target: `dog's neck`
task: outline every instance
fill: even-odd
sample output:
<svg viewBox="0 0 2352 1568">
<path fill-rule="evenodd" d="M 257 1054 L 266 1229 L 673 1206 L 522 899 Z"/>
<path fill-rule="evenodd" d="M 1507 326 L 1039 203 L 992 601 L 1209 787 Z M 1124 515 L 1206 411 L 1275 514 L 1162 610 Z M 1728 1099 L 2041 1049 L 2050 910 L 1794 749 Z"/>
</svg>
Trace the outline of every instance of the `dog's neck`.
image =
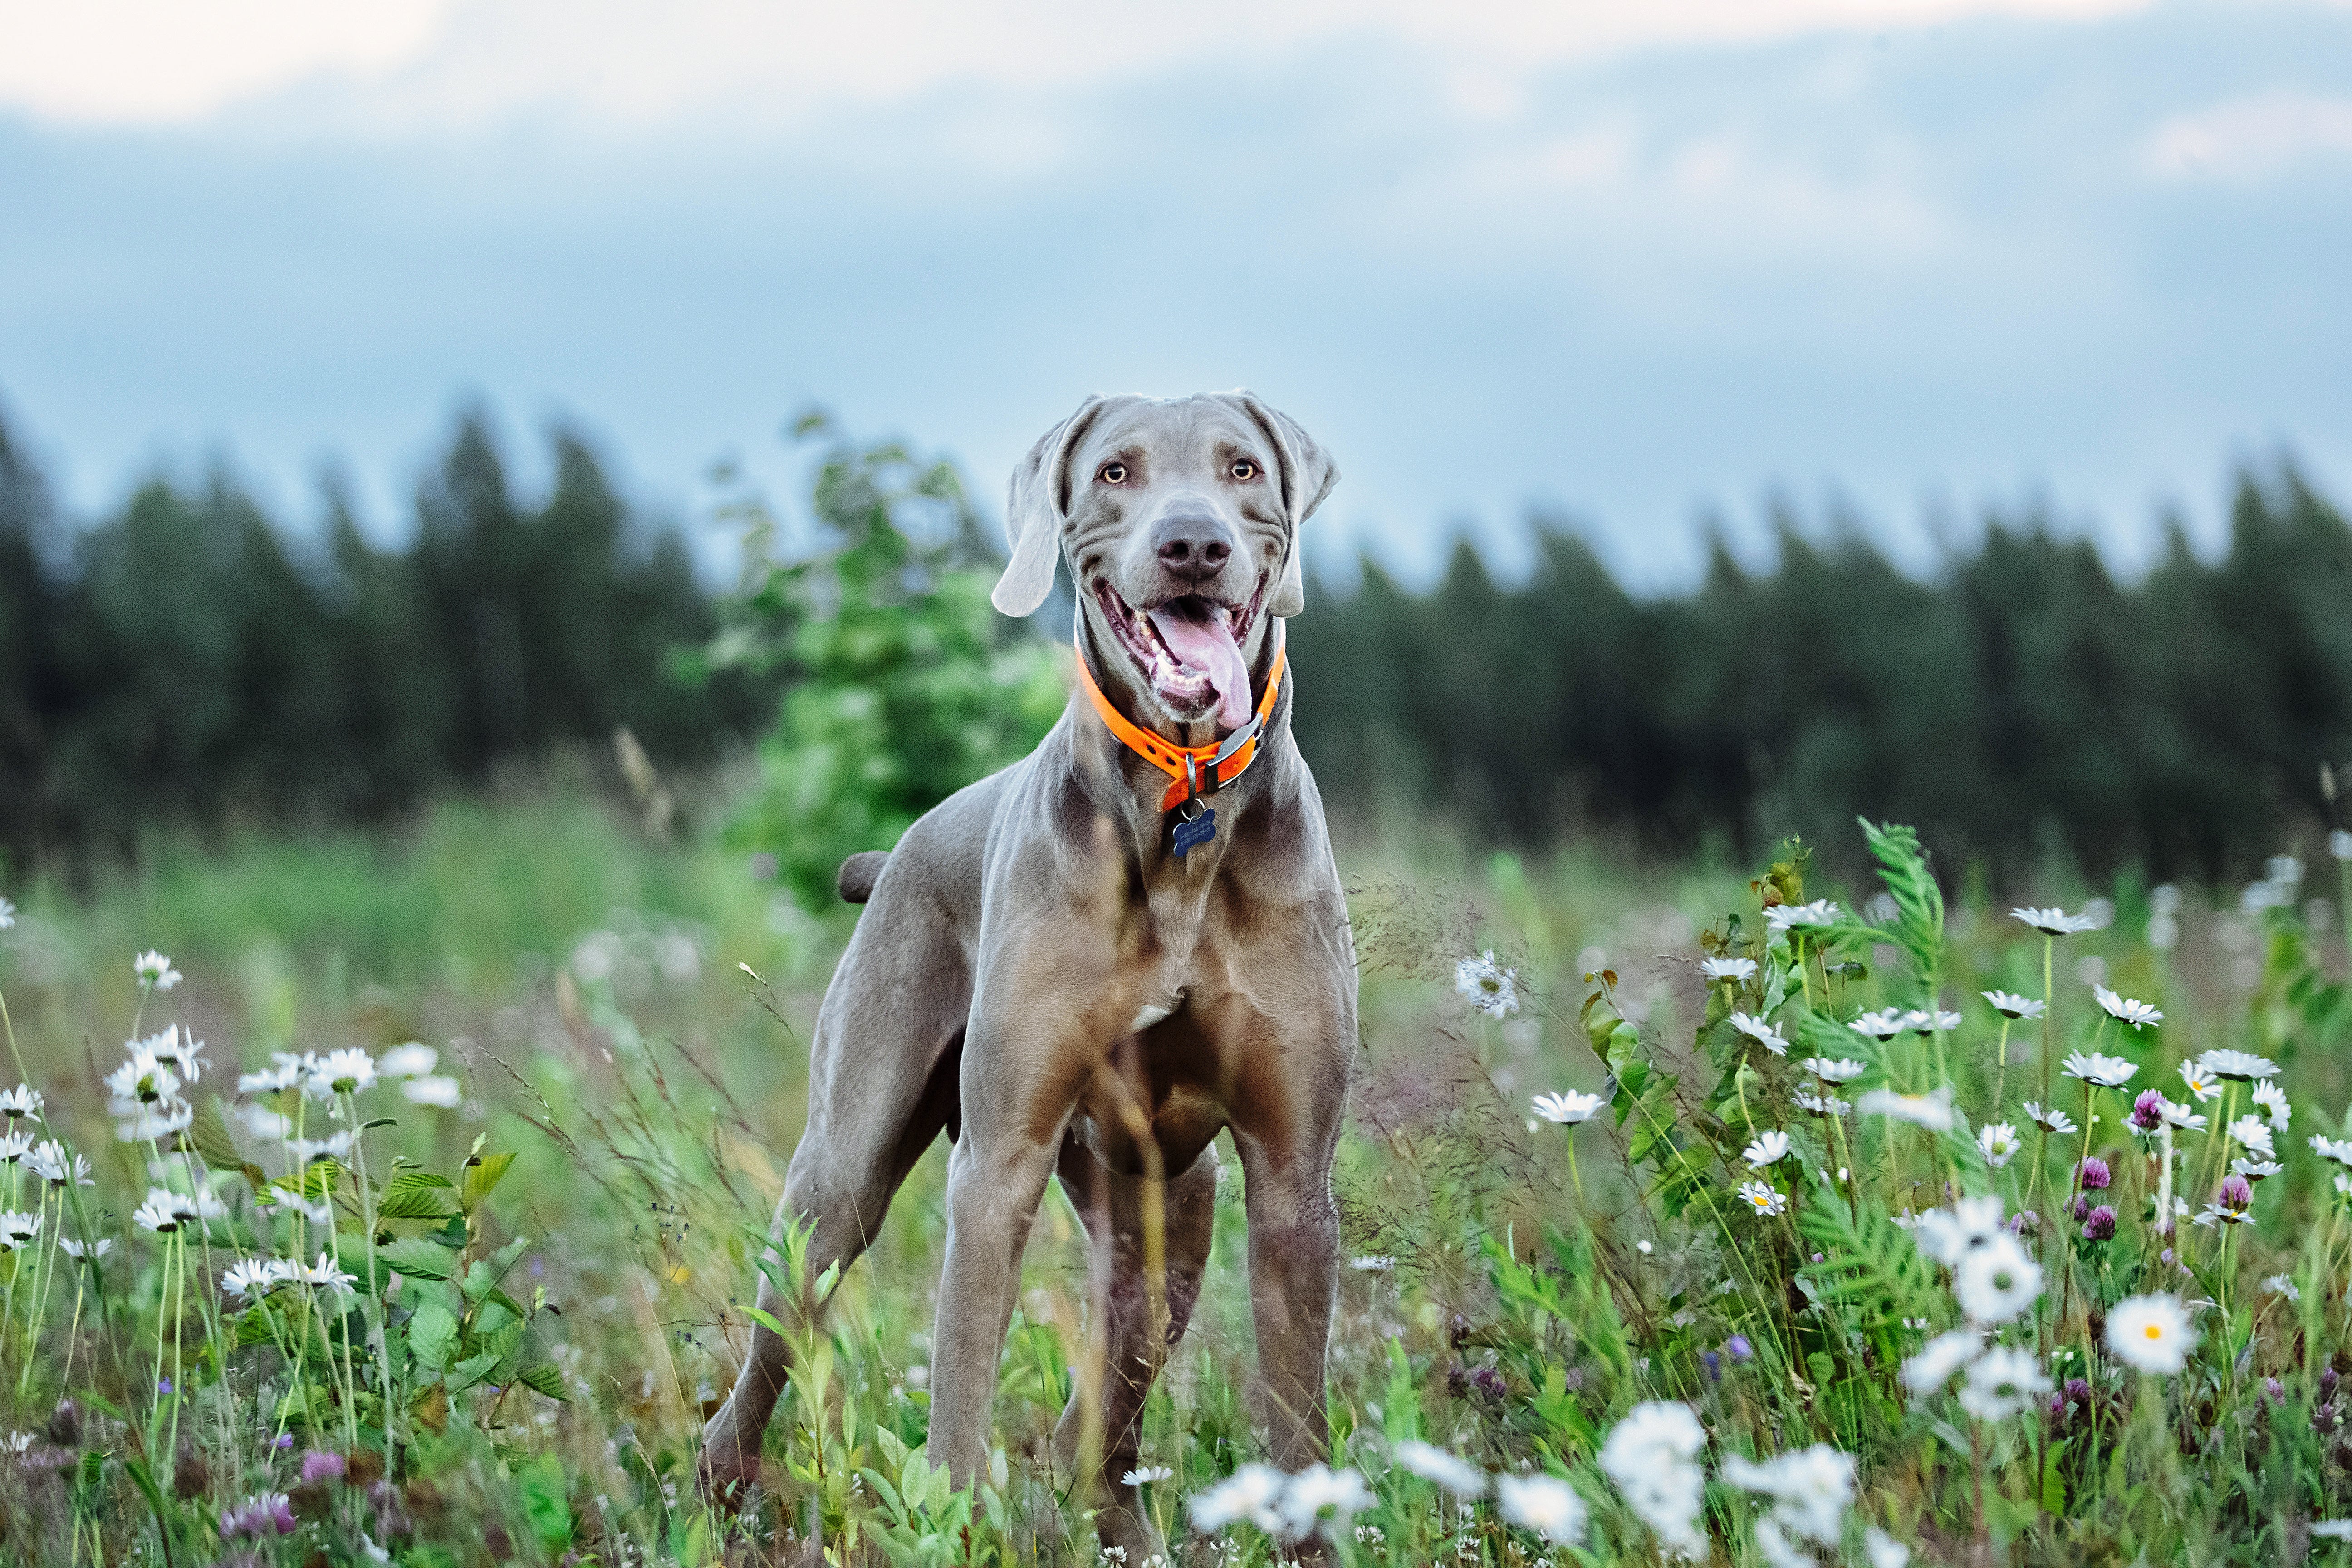
<svg viewBox="0 0 2352 1568">
<path fill-rule="evenodd" d="M 1110 731 L 1082 692 L 1073 696 L 1073 712 L 1097 805 L 1118 819 L 1123 837 L 1142 851 L 1154 845 L 1166 852 L 1171 816 L 1163 804 L 1170 775 L 1138 754 Z M 1110 637 L 1100 633 L 1082 605 L 1076 617 L 1076 649 L 1103 694 L 1130 722 L 1181 747 L 1205 746 L 1220 742 L 1214 713 L 1190 723 L 1174 723 L 1142 685 L 1132 662 Z M 1213 843 L 1191 853 L 1211 867 L 1221 855 L 1232 822 L 1276 771 L 1275 755 L 1287 744 L 1291 691 L 1281 691 L 1257 739 L 1257 758 L 1236 777 L 1203 800 L 1217 811 L 1223 824 Z M 1255 646 L 1247 651 L 1254 713 L 1264 697 L 1276 647 L 1272 617 L 1266 616 L 1254 630 Z"/>
</svg>

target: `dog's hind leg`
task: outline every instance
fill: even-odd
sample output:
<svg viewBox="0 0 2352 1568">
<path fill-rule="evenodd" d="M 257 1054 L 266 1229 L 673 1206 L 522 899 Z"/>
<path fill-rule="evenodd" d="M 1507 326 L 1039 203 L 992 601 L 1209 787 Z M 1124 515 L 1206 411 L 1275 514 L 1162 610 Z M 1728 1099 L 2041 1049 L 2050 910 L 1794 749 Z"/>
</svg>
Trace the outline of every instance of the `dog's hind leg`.
<svg viewBox="0 0 2352 1568">
<path fill-rule="evenodd" d="M 1101 1379 L 1098 1531 L 1104 1546 L 1124 1548 L 1129 1564 L 1140 1564 L 1167 1549 L 1141 1507 L 1139 1489 L 1123 1479 L 1140 1463 L 1141 1418 L 1149 1391 L 1187 1324 L 1198 1298 L 1212 1244 L 1219 1161 L 1213 1144 L 1165 1185 L 1164 1278 L 1157 1292 L 1145 1267 L 1145 1178 L 1113 1172 L 1076 1138 L 1066 1139 L 1056 1170 L 1090 1232 L 1097 1303 L 1105 1303 L 1107 1355 Z M 1058 1464 L 1077 1463 L 1086 1428 L 1086 1380 L 1081 1379 L 1055 1427 L 1055 1448 Z M 1164 1313 L 1164 1325 L 1154 1325 L 1155 1310 Z"/>
<path fill-rule="evenodd" d="M 789 1164 L 757 1298 L 759 1309 L 795 1333 L 823 1308 L 816 1283 L 835 1264 L 845 1270 L 874 1240 L 898 1187 L 940 1131 L 955 1124 L 962 1018 L 969 996 L 957 960 L 941 942 L 927 971 L 919 955 L 886 954 L 871 964 L 858 964 L 855 942 L 821 1016 L 813 1061 L 809 1122 Z M 776 1331 L 760 1322 L 752 1330 L 749 1354 L 726 1403 L 706 1426 L 698 1474 L 707 1497 L 730 1503 L 757 1475 L 763 1434 L 786 1382 L 789 1347 Z M 782 1243 L 793 1226 L 807 1227 L 797 1295 L 779 1287 Z"/>
</svg>

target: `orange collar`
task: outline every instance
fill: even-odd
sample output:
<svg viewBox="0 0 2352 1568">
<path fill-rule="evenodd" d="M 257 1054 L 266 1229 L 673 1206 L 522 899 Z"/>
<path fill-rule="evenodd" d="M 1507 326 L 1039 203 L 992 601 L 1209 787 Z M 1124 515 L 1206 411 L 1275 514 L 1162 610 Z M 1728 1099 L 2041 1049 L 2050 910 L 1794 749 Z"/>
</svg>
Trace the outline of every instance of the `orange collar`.
<svg viewBox="0 0 2352 1568">
<path fill-rule="evenodd" d="M 1083 646 L 1076 646 L 1079 681 L 1099 716 L 1120 742 L 1171 776 L 1172 781 L 1163 798 L 1162 811 L 1171 810 L 1194 794 L 1212 792 L 1238 777 L 1251 764 L 1277 699 L 1286 665 L 1285 626 L 1279 618 L 1274 620 L 1275 648 L 1264 695 L 1251 721 L 1219 743 L 1196 747 L 1178 746 L 1129 721 L 1105 695 L 1091 674 Z"/>
</svg>

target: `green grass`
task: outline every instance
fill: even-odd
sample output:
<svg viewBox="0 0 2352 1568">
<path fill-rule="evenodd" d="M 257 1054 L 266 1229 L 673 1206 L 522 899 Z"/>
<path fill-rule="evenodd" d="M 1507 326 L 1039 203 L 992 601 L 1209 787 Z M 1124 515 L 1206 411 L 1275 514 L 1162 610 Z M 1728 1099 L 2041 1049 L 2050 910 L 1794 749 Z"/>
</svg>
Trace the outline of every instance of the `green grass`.
<svg viewBox="0 0 2352 1568">
<path fill-rule="evenodd" d="M 1043 1440 L 1087 1355 L 1086 1259 L 1076 1215 L 1052 1191 L 1033 1237 L 995 1414 L 1003 1466 L 980 1497 L 950 1497 L 924 1467 L 927 1343 L 944 1231 L 942 1149 L 916 1170 L 869 1256 L 851 1271 L 772 1428 L 763 1507 L 731 1525 L 695 1503 L 692 1441 L 746 1339 L 758 1244 L 803 1116 L 808 1026 L 853 911 L 803 917 L 735 853 L 649 842 L 625 814 L 561 793 L 441 805 L 402 834 L 171 846 L 79 892 L 19 887 L 22 923 L 0 940 L 0 984 L 32 1081 L 100 1168 L 80 1213 L 50 1202 L 49 1224 L 116 1239 L 104 1268 L 82 1274 L 37 1243 L 10 1256 L 0 1427 L 36 1435 L 0 1474 L 0 1552 L 23 1562 L 368 1562 L 368 1542 L 413 1564 L 785 1559 L 787 1536 L 820 1535 L 844 1562 L 1095 1562 L 1086 1507 Z M 1596 1461 L 1604 1439 L 1642 1400 L 1686 1400 L 1707 1426 L 1707 1550 L 1721 1563 L 1765 1562 L 1761 1501 L 1727 1480 L 1724 1459 L 1830 1445 L 1860 1462 L 1856 1506 L 1812 1560 L 1869 1561 L 1864 1527 L 1887 1531 L 1928 1561 L 2293 1561 L 2313 1521 L 2352 1511 L 2324 1377 L 2345 1331 L 2341 1207 L 2305 1135 L 2344 1131 L 2342 937 L 2296 912 L 2187 910 L 2177 948 L 2145 943 L 2148 894 L 2126 881 L 2115 926 L 2058 945 L 2055 1052 L 2096 1045 L 2182 1099 L 2173 1064 L 2218 1045 L 2274 1057 L 2296 1109 L 2282 1163 L 2230 1241 L 2183 1226 L 2193 1279 L 2161 1258 L 2116 1093 L 2090 1146 L 2113 1157 L 2117 1238 L 2086 1245 L 2053 1221 L 2033 1244 L 2051 1287 L 2010 1338 L 2055 1376 L 2090 1375 L 2095 1392 L 2061 1415 L 1975 1421 L 1948 1395 L 1910 1398 L 1897 1369 L 1958 1312 L 1947 1277 L 1891 1219 L 1976 1191 L 2053 1212 L 2078 1151 L 2058 1139 L 1990 1171 L 1967 1142 L 1854 1117 L 1834 1133 L 1792 1107 L 1798 1070 L 1726 1023 L 1731 1003 L 1872 1064 L 1857 1089 L 1952 1084 L 1972 1123 L 2042 1092 L 2038 1026 L 2015 1028 L 2005 1068 L 1982 988 L 2042 994 L 2042 942 L 1980 901 L 1953 909 L 1937 941 L 1915 875 L 1895 926 L 1834 933 L 1830 953 L 1764 946 L 1751 872 L 1660 867 L 1577 847 L 1538 861 L 1478 857 L 1432 832 L 1350 847 L 1345 858 L 1364 971 L 1363 1040 L 1338 1180 L 1348 1259 L 1330 1366 L 1336 1465 L 1360 1468 L 1375 1500 L 1331 1543 L 1356 1563 L 1654 1562 L 1659 1538 Z M 170 1244 L 128 1224 L 151 1173 L 109 1131 L 101 1089 L 141 1005 L 129 961 L 150 946 L 171 952 L 186 983 L 146 1001 L 142 1033 L 174 1020 L 211 1043 L 198 1106 L 277 1050 L 432 1044 L 463 1087 L 455 1110 L 367 1090 L 364 1186 L 352 1160 L 312 1167 L 337 1195 L 343 1261 L 362 1289 L 338 1312 L 284 1290 L 242 1312 L 205 1289 L 229 1252 L 289 1253 L 293 1221 L 258 1217 L 244 1161 L 279 1170 L 274 1142 L 234 1118 L 197 1139 L 231 1214 Z M 1228 1155 L 1208 1287 L 1147 1415 L 1148 1502 L 1189 1561 L 1259 1563 L 1274 1549 L 1254 1528 L 1191 1536 L 1181 1505 L 1255 1455 L 1245 1388 L 1251 1342 L 1237 1164 Z M 1482 1501 L 1467 1509 L 1390 1461 L 1404 1438 L 1427 1439 L 1490 1471 L 1561 1475 L 1591 1513 L 1578 1550 L 1549 1543 Z M 2148 1289 L 2215 1298 L 2187 1373 L 2145 1380 L 2092 1345 L 2087 1313 Z M 1864 1008 L 1912 1002 L 1927 962 L 1960 1030 L 1874 1045 L 1838 1023 Z M 1746 1142 L 1781 1126 L 1796 1152 L 1767 1173 L 1797 1205 L 1772 1223 L 1732 1211 Z M 1518 975 L 1520 1011 L 1491 1020 L 1454 994 L 1454 963 L 1488 948 Z M 2167 1013 L 2149 1036 L 2100 1025 L 2081 965 Z M 1573 1135 L 1529 1115 L 1531 1095 L 1573 1088 L 1614 1098 Z M 1701 936 L 1767 964 L 1736 996 L 1695 976 Z M 245 1499 L 289 1491 L 293 1534 L 234 1532 Z M 2211 1144 L 2186 1136 L 2182 1194 L 2209 1202 Z M 339 1455 L 343 1476 L 298 1483 L 310 1450 Z M 1790 1165 L 1848 1171 L 1833 1196 Z M 1855 907 L 1870 888 L 1802 889 Z M 2295 1303 L 2259 1283 L 2282 1272 L 2299 1282 Z"/>
</svg>

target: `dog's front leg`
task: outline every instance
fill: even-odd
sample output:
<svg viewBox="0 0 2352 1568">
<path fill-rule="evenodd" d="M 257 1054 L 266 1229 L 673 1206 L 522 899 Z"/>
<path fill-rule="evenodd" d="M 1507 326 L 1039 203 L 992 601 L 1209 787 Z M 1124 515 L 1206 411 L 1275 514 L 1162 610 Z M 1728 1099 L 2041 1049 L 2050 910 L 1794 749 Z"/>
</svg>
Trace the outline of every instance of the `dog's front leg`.
<svg viewBox="0 0 2352 1568">
<path fill-rule="evenodd" d="M 1269 1458 L 1290 1472 L 1323 1459 L 1328 1451 L 1325 1384 L 1326 1359 L 1336 1294 L 1339 1227 L 1329 1184 L 1334 1142 L 1323 1137 L 1280 1141 L 1237 1137 L 1244 1172 L 1250 1285 L 1259 1360 L 1261 1415 L 1267 1428 Z"/>
<path fill-rule="evenodd" d="M 971 1121 L 950 1158 L 947 1247 L 934 1331 L 933 1389 L 929 1445 L 933 1463 L 945 1463 L 954 1487 L 966 1489 L 985 1474 L 992 1411 L 998 1365 L 1018 1290 L 1023 1251 L 1060 1143 L 1059 1121 L 1042 1142 L 1019 1126 L 988 1126 Z"/>
</svg>

